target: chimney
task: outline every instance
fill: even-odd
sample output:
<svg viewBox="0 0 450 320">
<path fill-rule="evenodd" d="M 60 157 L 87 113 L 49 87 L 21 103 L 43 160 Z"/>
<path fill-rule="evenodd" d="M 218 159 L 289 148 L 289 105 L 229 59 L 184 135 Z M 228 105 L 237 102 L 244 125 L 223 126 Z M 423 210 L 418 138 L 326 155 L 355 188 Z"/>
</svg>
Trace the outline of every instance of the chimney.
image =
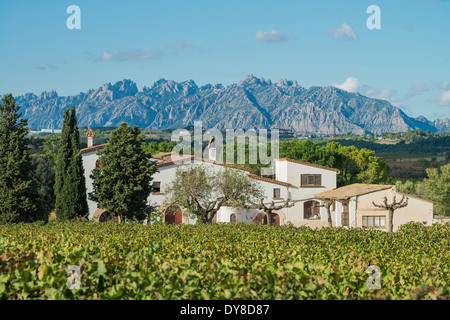
<svg viewBox="0 0 450 320">
<path fill-rule="evenodd" d="M 86 134 L 87 140 L 87 147 L 92 147 L 94 144 L 94 134 L 92 129 L 90 125 L 89 127 Z"/>
<path fill-rule="evenodd" d="M 216 138 L 212 137 L 211 138 L 208 145 L 209 155 L 209 160 L 216 161 L 217 161 L 216 148 L 215 139 Z"/>
</svg>

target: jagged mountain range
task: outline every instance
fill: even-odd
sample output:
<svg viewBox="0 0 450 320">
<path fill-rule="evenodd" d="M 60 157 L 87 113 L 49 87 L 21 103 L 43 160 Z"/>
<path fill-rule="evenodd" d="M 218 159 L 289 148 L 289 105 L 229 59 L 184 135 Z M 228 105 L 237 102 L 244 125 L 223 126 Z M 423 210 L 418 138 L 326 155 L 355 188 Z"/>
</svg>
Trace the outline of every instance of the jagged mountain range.
<svg viewBox="0 0 450 320">
<path fill-rule="evenodd" d="M 282 79 L 276 83 L 249 75 L 243 80 L 227 86 L 210 84 L 199 87 L 191 80 L 179 83 L 174 81 L 162 79 L 139 91 L 135 83 L 130 80 L 123 80 L 114 84 L 108 83 L 97 89 L 71 96 L 59 96 L 55 91 L 43 92 L 39 95 L 29 93 L 15 98 L 31 128 L 61 128 L 63 112 L 68 107 L 76 105 L 79 126 L 118 126 L 122 121 L 143 128 L 166 129 L 187 127 L 197 120 L 203 121 L 203 128 L 235 129 L 262 128 L 290 129 L 296 132 L 322 134 L 343 133 L 368 133 L 399 132 L 417 129 L 436 131 L 450 131 L 450 119 L 442 119 L 432 122 L 423 117 L 411 118 L 398 108 L 383 100 L 369 98 L 358 93 L 352 93 L 333 87 L 312 87 L 308 89 L 299 86 L 297 82 Z"/>
</svg>

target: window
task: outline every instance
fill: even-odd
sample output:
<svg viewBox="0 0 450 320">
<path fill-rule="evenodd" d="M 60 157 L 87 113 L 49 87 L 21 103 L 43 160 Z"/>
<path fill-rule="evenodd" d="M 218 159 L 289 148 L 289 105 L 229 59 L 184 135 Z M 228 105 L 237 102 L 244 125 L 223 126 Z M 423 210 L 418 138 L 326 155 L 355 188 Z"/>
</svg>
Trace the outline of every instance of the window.
<svg viewBox="0 0 450 320">
<path fill-rule="evenodd" d="M 154 183 L 153 181 L 153 193 L 159 193 L 161 192 L 160 183 L 159 181 L 155 181 Z"/>
<path fill-rule="evenodd" d="M 303 186 L 321 186 L 321 175 L 319 174 L 302 174 L 301 177 L 300 185 Z"/>
<path fill-rule="evenodd" d="M 386 224 L 385 219 L 386 221 L 386 217 L 384 216 L 363 216 L 362 219 L 362 227 L 370 227 L 381 228 L 385 228 Z"/>
<path fill-rule="evenodd" d="M 280 193 L 280 189 L 278 188 L 274 188 L 273 191 L 273 198 L 279 198 L 281 197 Z"/>
<path fill-rule="evenodd" d="M 320 217 L 320 203 L 316 201 L 308 201 L 304 203 L 304 219 L 319 219 Z"/>
</svg>

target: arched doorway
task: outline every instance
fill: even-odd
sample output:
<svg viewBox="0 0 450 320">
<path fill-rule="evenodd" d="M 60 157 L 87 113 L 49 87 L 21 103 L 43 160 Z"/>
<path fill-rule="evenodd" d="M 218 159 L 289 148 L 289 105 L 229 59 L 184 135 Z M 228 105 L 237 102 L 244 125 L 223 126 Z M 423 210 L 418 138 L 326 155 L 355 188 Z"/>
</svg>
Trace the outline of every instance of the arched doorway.
<svg viewBox="0 0 450 320">
<path fill-rule="evenodd" d="M 165 223 L 170 224 L 174 224 L 179 225 L 177 224 L 182 224 L 182 215 L 181 210 L 174 210 L 168 209 L 165 213 Z"/>
<path fill-rule="evenodd" d="M 99 218 L 99 222 L 107 222 L 112 220 L 112 218 L 110 214 L 106 211 L 102 213 Z"/>
<path fill-rule="evenodd" d="M 315 216 L 319 216 L 320 214 L 320 203 L 317 201 L 310 200 L 312 201 L 308 201 L 304 202 L 304 209 L 303 211 L 304 215 L 304 219 L 310 219 L 314 217 Z"/>
<path fill-rule="evenodd" d="M 236 223 L 236 213 L 235 215 L 234 213 L 230 215 L 230 222 L 232 223 Z"/>
</svg>

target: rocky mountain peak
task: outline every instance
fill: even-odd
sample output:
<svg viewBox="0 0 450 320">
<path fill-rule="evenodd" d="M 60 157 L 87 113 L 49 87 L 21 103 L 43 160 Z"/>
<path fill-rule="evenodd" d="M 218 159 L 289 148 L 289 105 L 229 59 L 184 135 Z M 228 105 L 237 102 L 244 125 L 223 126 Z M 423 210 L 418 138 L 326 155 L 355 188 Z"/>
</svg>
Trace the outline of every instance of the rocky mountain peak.
<svg viewBox="0 0 450 320">
<path fill-rule="evenodd" d="M 130 96 L 134 96 L 138 91 L 136 84 L 136 83 L 130 80 L 124 79 L 124 80 L 116 82 L 111 88 L 110 90 L 113 91 L 114 95 L 114 99 L 119 99 L 123 97 Z"/>
<path fill-rule="evenodd" d="M 114 84 L 108 83 L 96 89 L 75 96 L 59 97 L 55 91 L 42 93 L 38 98 L 32 94 L 18 97 L 17 102 L 30 125 L 36 128 L 61 127 L 64 108 L 69 105 L 76 105 L 79 126 L 117 126 L 124 122 L 144 128 L 166 129 L 179 128 L 192 125 L 194 121 L 201 120 L 205 127 L 222 129 L 275 128 L 288 129 L 301 133 L 332 134 L 334 121 L 337 133 L 353 132 L 357 133 L 366 132 L 370 133 L 395 132 L 419 129 L 426 131 L 449 130 L 449 119 L 431 122 L 424 118 L 414 119 L 409 117 L 387 101 L 373 99 L 354 93 L 347 92 L 333 87 L 313 87 L 306 89 L 299 87 L 296 81 L 281 79 L 276 83 L 249 75 L 243 80 L 225 87 L 220 84 L 206 84 L 199 89 L 192 79 L 180 83 L 170 80 L 161 79 L 155 82 L 152 87 L 144 87 L 142 93 L 138 93 L 136 84 L 130 80 L 122 80 Z"/>
<path fill-rule="evenodd" d="M 238 86 L 242 86 L 246 87 L 247 86 L 260 85 L 265 86 L 263 85 L 268 85 L 272 84 L 271 80 L 270 79 L 266 81 L 263 77 L 259 78 L 256 77 L 251 74 L 245 77 L 244 80 L 239 81 L 237 84 Z"/>
<path fill-rule="evenodd" d="M 285 78 L 283 78 L 279 80 L 276 85 L 279 87 L 299 87 L 299 86 L 296 80 L 288 80 Z"/>
<path fill-rule="evenodd" d="M 44 91 L 38 96 L 36 97 L 40 100 L 48 100 L 53 99 L 58 97 L 58 95 L 56 91 L 54 90 L 49 91 L 51 92 Z"/>
<path fill-rule="evenodd" d="M 167 80 L 162 78 L 154 83 L 151 89 L 156 91 L 160 94 L 171 93 L 176 93 L 182 90 L 183 90 L 183 86 L 180 84 L 172 80 Z"/>
</svg>

